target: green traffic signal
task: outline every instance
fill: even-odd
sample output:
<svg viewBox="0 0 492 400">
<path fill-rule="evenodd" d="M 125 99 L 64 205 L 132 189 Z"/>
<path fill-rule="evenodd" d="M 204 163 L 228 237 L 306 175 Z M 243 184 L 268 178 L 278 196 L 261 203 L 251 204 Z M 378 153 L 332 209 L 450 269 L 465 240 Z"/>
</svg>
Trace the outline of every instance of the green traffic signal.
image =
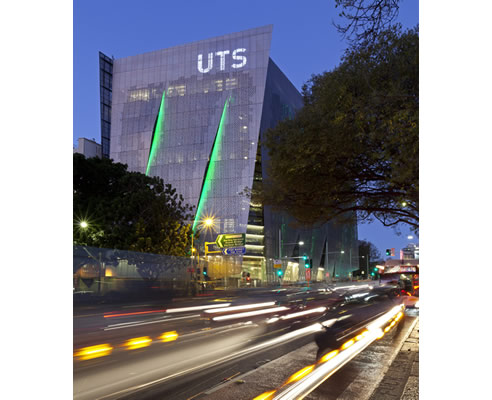
<svg viewBox="0 0 492 400">
<path fill-rule="evenodd" d="M 279 277 L 282 276 L 282 271 L 280 268 L 277 272 L 277 274 Z"/>
<path fill-rule="evenodd" d="M 375 275 L 374 272 L 371 272 L 371 275 L 374 276 Z"/>
</svg>

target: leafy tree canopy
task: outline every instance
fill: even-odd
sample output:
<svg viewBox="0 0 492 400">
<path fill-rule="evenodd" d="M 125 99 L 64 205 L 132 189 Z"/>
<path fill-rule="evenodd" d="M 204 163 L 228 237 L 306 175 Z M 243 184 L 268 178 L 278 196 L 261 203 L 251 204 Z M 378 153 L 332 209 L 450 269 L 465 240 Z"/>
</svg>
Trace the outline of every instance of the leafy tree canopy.
<svg viewBox="0 0 492 400">
<path fill-rule="evenodd" d="M 178 256 L 185 256 L 190 249 L 190 239 L 191 226 L 184 222 L 190 219 L 193 208 L 183 203 L 183 199 L 170 184 L 164 184 L 161 178 L 147 176 L 140 173 L 127 171 L 127 166 L 108 159 L 92 158 L 86 159 L 82 154 L 74 154 L 73 183 L 74 243 L 82 245 Z M 84 229 L 80 225 L 80 221 L 87 221 L 88 227 Z"/>
<path fill-rule="evenodd" d="M 265 141 L 270 157 L 267 175 L 260 192 L 264 202 L 278 209 L 287 211 L 303 224 L 312 224 L 352 217 L 355 211 L 360 221 L 378 219 L 386 226 L 410 225 L 416 232 L 419 226 L 418 203 L 419 198 L 418 183 L 418 28 L 402 32 L 398 26 L 381 33 L 375 40 L 364 41 L 347 50 L 340 65 L 332 71 L 313 76 L 303 88 L 304 106 L 294 119 L 283 121 L 267 133 Z"/>
<path fill-rule="evenodd" d="M 362 266 L 366 266 L 366 260 L 362 260 L 361 258 L 363 255 L 366 259 L 367 256 L 369 260 L 369 262 L 381 259 L 381 254 L 374 244 L 372 242 L 363 240 L 359 240 L 358 242 L 359 260 L 359 264 Z"/>
</svg>

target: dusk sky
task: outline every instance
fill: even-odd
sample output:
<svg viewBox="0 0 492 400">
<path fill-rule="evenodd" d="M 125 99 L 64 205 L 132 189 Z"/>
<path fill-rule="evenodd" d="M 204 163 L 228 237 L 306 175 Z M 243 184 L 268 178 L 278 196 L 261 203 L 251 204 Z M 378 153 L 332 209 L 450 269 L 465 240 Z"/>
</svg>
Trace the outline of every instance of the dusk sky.
<svg viewBox="0 0 492 400">
<path fill-rule="evenodd" d="M 99 1 L 91 0 L 75 0 L 73 5 L 74 25 L 74 84 L 73 141 L 75 146 L 79 137 L 93 138 L 100 144 L 99 80 L 98 51 L 119 58 L 170 47 L 265 25 L 273 24 L 273 33 L 270 56 L 299 90 L 312 74 L 318 74 L 332 69 L 339 64 L 341 55 L 347 46 L 331 22 L 337 21 L 340 10 L 335 8 L 335 1 L 305 1 L 289 0 L 233 2 L 220 0 L 202 1 L 184 1 L 146 0 L 142 1 L 114 0 Z M 359 239 L 372 241 L 384 257 L 384 249 L 394 247 L 397 253 L 410 242 L 418 243 L 417 237 L 409 241 L 406 236 L 411 233 L 408 228 L 402 227 L 400 236 L 395 235 L 392 229 L 383 227 L 380 223 L 375 222 L 371 224 L 359 224 Z M 414 27 L 419 21 L 418 0 L 402 0 L 398 21 L 406 28 Z"/>
</svg>

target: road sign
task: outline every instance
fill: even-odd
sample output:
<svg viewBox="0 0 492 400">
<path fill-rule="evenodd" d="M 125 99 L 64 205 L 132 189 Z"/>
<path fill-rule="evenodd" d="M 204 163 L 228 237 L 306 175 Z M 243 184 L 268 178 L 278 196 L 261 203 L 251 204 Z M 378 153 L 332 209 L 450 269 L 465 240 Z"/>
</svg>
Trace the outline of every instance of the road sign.
<svg viewBox="0 0 492 400">
<path fill-rule="evenodd" d="M 246 252 L 246 248 L 244 247 L 232 247 L 228 248 L 224 248 L 222 249 L 222 253 L 225 255 L 236 255 L 245 254 Z"/>
<path fill-rule="evenodd" d="M 221 234 L 217 236 L 216 243 L 220 248 L 234 247 L 243 246 L 245 245 L 245 235 L 244 233 L 242 234 Z"/>
<path fill-rule="evenodd" d="M 306 280 L 310 280 L 311 278 L 311 269 L 307 269 L 306 268 L 305 273 Z"/>
<path fill-rule="evenodd" d="M 273 267 L 276 268 L 280 268 L 282 267 L 281 262 L 281 260 L 279 259 L 274 259 L 274 262 Z"/>
<path fill-rule="evenodd" d="M 222 248 L 219 248 L 215 242 L 205 242 L 205 257 L 207 254 L 214 253 L 221 253 Z"/>
</svg>

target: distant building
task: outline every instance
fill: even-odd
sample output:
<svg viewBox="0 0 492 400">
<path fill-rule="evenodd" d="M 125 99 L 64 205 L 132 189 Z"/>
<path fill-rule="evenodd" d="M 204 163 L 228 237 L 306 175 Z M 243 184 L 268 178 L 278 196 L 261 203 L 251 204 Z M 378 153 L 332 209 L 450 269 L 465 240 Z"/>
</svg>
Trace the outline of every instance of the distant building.
<svg viewBox="0 0 492 400">
<path fill-rule="evenodd" d="M 73 153 L 78 153 L 83 154 L 86 158 L 97 157 L 102 158 L 102 146 L 93 140 L 91 140 L 84 138 L 78 138 L 78 147 L 73 149 Z"/>
<path fill-rule="evenodd" d="M 400 259 L 404 260 L 413 259 L 419 259 L 419 246 L 412 243 L 410 243 L 404 248 L 400 250 Z"/>
</svg>

